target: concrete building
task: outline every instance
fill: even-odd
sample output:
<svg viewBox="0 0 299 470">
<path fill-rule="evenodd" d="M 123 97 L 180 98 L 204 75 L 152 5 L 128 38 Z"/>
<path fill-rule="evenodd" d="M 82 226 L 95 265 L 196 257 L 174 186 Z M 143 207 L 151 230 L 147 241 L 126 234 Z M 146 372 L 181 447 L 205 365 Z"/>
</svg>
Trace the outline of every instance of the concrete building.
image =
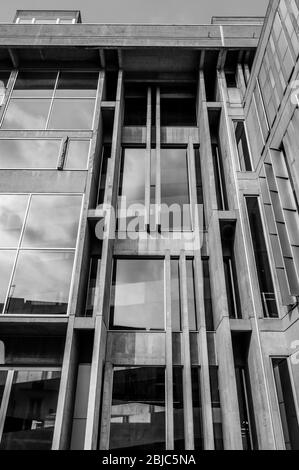
<svg viewBox="0 0 299 470">
<path fill-rule="evenodd" d="M 265 18 L 213 18 L 210 25 L 168 25 L 82 24 L 79 11 L 17 11 L 13 24 L 0 24 L 0 304 L 0 449 L 116 449 L 156 451 L 166 449 L 299 449 L 299 275 L 299 228 L 298 209 L 299 187 L 299 60 L 299 0 L 272 0 Z"/>
</svg>

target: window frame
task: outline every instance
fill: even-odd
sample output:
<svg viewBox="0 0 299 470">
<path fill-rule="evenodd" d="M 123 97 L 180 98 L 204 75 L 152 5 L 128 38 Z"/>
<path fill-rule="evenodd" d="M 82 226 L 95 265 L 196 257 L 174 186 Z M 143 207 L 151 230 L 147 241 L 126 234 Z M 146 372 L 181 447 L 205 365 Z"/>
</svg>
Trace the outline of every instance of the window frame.
<svg viewBox="0 0 299 470">
<path fill-rule="evenodd" d="M 74 273 L 75 271 L 78 253 L 78 247 L 80 234 L 80 230 L 84 207 L 84 194 L 80 193 L 10 193 L 9 192 L 0 194 L 7 195 L 16 195 L 14 194 L 28 196 L 28 201 L 17 246 L 12 248 L 10 247 L 0 248 L 0 251 L 15 251 L 14 259 L 5 297 L 3 304 L 3 308 L 0 312 L 0 318 L 3 316 L 11 318 L 25 317 L 26 318 L 65 318 L 69 316 L 70 304 L 70 300 L 72 295 L 74 280 Z M 69 290 L 67 311 L 66 314 L 46 314 L 19 314 L 7 313 L 6 311 L 10 295 L 11 287 L 15 272 L 20 252 L 25 251 L 47 252 L 73 253 L 74 255 L 73 266 L 71 271 L 70 286 Z M 28 248 L 22 248 L 21 245 L 29 212 L 32 196 L 48 195 L 53 196 L 81 196 L 81 205 L 79 213 L 78 228 L 76 239 L 75 246 L 71 248 L 42 248 L 38 247 Z"/>
</svg>

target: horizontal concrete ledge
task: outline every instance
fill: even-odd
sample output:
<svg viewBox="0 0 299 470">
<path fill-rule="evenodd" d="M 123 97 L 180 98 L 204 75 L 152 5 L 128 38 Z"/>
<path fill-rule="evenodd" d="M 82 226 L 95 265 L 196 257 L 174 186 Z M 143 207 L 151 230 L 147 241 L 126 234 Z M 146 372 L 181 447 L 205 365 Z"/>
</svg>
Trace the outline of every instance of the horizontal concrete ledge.
<svg viewBox="0 0 299 470">
<path fill-rule="evenodd" d="M 92 209 L 88 211 L 88 220 L 97 222 L 98 221 L 104 217 L 104 211 L 101 209 Z"/>
<path fill-rule="evenodd" d="M 32 317 L 9 317 L 4 315 L 0 317 L 0 330 L 2 335 L 22 335 L 26 336 L 31 335 L 51 335 L 53 336 L 58 335 L 58 336 L 66 334 L 67 326 L 69 317 L 40 317 L 36 318 Z"/>
<path fill-rule="evenodd" d="M 74 329 L 87 330 L 91 330 L 95 328 L 95 318 L 93 317 L 76 317 L 75 320 L 74 325 Z"/>
<path fill-rule="evenodd" d="M 252 331 L 252 328 L 250 320 L 246 319 L 230 319 L 230 327 L 231 331 L 235 331 L 250 332 Z"/>
<path fill-rule="evenodd" d="M 245 45 L 256 47 L 261 31 L 261 25 L 227 25 L 223 26 L 215 25 L 141 25 L 119 24 L 113 25 L 95 24 L 91 25 L 85 24 L 63 25 L 36 25 L 0 24 L 0 45 L 7 46 L 22 47 L 26 45 L 37 47 L 44 45 L 51 46 L 64 45 L 68 44 L 72 46 L 96 46 L 121 47 L 164 46 L 197 48 L 201 47 L 222 46 L 226 43 L 230 46 L 241 47 L 243 40 Z"/>
<path fill-rule="evenodd" d="M 102 101 L 101 104 L 101 108 L 103 109 L 107 109 L 112 110 L 110 109 L 115 109 L 115 101 Z"/>
</svg>

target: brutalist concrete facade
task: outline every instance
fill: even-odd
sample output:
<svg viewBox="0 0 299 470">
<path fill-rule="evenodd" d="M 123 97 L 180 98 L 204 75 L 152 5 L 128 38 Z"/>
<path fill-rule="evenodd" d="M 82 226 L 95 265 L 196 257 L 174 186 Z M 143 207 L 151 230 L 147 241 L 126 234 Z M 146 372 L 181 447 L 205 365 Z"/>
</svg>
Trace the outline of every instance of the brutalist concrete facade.
<svg viewBox="0 0 299 470">
<path fill-rule="evenodd" d="M 79 12 L 17 12 L 14 24 L 0 24 L 0 56 L 2 72 L 8 73 L 1 109 L 0 140 L 53 140 L 61 143 L 56 167 L 0 167 L 0 195 L 83 195 L 66 311 L 63 315 L 48 314 L 46 301 L 42 313 L 19 315 L 11 304 L 16 274 L 11 275 L 0 318 L 1 385 L 0 432 L 2 448 L 103 449 L 275 449 L 298 448 L 299 391 L 299 330 L 298 323 L 299 221 L 298 217 L 299 177 L 298 99 L 299 5 L 295 0 L 272 0 L 265 18 L 213 18 L 211 25 L 172 25 L 82 24 Z M 50 106 L 53 111 L 61 74 L 77 71 L 99 74 L 91 126 L 69 126 L 67 115 L 63 124 L 51 126 L 51 111 L 46 124 L 32 129 L 23 124 L 17 129 L 7 123 L 11 100 L 17 99 L 18 79 L 23 72 L 58 72 Z M 117 260 L 159 260 L 164 274 L 151 293 L 163 291 L 163 328 L 118 327 L 111 322 L 112 305 L 116 304 Z M 191 224 L 176 237 L 164 228 L 158 208 L 164 199 L 163 186 L 168 173 L 164 166 L 165 150 L 185 149 Z M 153 220 L 146 212 L 144 227 L 130 236 L 115 225 L 111 210 L 117 208 L 126 173 L 124 162 L 126 148 L 141 149 L 144 172 L 141 181 L 145 208 L 156 203 Z M 11 404 L 18 401 L 16 371 L 58 372 L 57 403 L 50 423 L 24 411 L 22 427 L 16 424 L 19 417 Z M 163 386 L 158 399 L 147 399 L 132 392 L 141 372 L 147 376 L 158 374 Z M 90 141 L 87 168 L 67 166 L 65 158 L 70 141 Z M 136 371 L 125 391 L 133 396 L 122 397 L 116 389 L 116 373 Z M 85 96 L 77 82 L 73 89 L 73 98 Z M 98 239 L 100 224 L 105 224 L 108 236 Z M 179 310 L 180 326 L 174 329 L 174 308 Z M 123 281 L 129 295 L 139 286 Z M 46 439 L 36 436 L 38 427 L 50 434 Z M 190 295 L 189 261 L 192 265 L 193 290 Z M 147 299 L 139 304 L 141 318 Z M 204 223 L 197 206 L 204 208 Z M 175 278 L 173 268 L 175 262 L 179 275 Z M 37 98 L 46 101 L 44 90 Z M 195 311 L 193 328 L 189 320 Z"/>
</svg>

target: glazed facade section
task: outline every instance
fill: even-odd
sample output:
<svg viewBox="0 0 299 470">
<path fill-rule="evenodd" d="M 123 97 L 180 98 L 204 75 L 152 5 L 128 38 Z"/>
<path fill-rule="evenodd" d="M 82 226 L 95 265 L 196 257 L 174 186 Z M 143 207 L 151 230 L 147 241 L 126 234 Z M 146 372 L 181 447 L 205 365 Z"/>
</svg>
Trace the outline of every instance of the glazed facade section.
<svg viewBox="0 0 299 470">
<path fill-rule="evenodd" d="M 83 25 L 78 12 L 17 11 L 14 24 L 1 26 L 0 117 L 0 449 L 113 449 L 150 451 L 196 449 L 299 449 L 298 289 L 299 245 L 298 192 L 298 138 L 296 134 L 298 62 L 297 1 L 271 2 L 263 25 L 263 18 L 213 19 L 211 26 Z M 8 34 L 13 34 L 15 43 L 4 43 Z"/>
</svg>

